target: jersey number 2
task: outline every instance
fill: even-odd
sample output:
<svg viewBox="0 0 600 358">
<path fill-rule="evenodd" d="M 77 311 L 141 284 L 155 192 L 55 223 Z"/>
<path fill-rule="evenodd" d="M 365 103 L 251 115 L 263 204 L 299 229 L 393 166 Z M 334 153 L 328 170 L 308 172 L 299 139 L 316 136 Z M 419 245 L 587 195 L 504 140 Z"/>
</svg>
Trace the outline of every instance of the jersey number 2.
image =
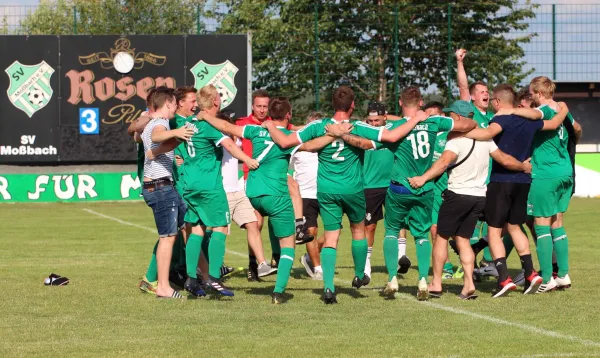
<svg viewBox="0 0 600 358">
<path fill-rule="evenodd" d="M 411 144 L 413 152 L 413 156 L 416 161 L 420 158 L 428 158 L 430 151 L 430 144 L 428 138 L 427 132 L 421 131 L 416 133 L 413 133 L 407 137 Z"/>
<path fill-rule="evenodd" d="M 339 155 L 344 148 L 344 141 L 340 139 L 336 139 L 331 144 L 333 148 L 338 147 L 338 148 L 334 154 L 332 155 L 332 159 L 340 161 L 344 161 L 345 159 L 345 157 Z"/>
</svg>

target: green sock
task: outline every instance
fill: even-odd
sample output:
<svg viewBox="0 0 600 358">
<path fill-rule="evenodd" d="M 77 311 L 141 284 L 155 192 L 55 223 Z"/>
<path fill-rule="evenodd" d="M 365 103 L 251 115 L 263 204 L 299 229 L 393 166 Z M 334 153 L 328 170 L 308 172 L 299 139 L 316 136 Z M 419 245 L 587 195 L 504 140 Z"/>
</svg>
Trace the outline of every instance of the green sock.
<svg viewBox="0 0 600 358">
<path fill-rule="evenodd" d="M 540 269 L 542 274 L 543 283 L 548 283 L 552 276 L 552 237 L 551 233 L 550 226 L 541 226 L 535 225 L 535 231 L 537 235 L 537 246 L 536 250 L 538 255 L 538 260 L 540 265 Z"/>
<path fill-rule="evenodd" d="M 551 233 L 553 241 L 554 250 L 556 254 L 557 261 L 558 267 L 558 276 L 563 277 L 567 274 L 569 270 L 568 255 L 568 240 L 566 232 L 563 226 L 552 230 L 551 229 Z"/>
<path fill-rule="evenodd" d="M 209 255 L 211 259 L 209 263 L 209 275 L 215 278 L 220 278 L 220 271 L 223 264 L 225 252 L 225 248 L 226 234 L 219 232 L 213 232 L 209 244 Z"/>
<path fill-rule="evenodd" d="M 430 262 L 431 264 L 432 248 L 431 243 L 427 237 L 421 238 L 415 238 L 417 258 L 418 269 L 419 273 L 419 280 L 424 277 L 426 280 L 429 274 Z"/>
<path fill-rule="evenodd" d="M 398 265 L 398 235 L 394 235 L 393 231 L 386 231 L 383 243 L 383 251 L 384 255 L 385 263 L 388 273 L 388 283 L 397 275 Z"/>
<path fill-rule="evenodd" d="M 368 243 L 366 238 L 359 240 L 352 240 L 352 244 L 351 247 L 352 253 L 355 269 L 355 276 L 359 276 L 359 279 L 363 279 L 366 262 L 368 251 Z"/>
<path fill-rule="evenodd" d="M 269 218 L 268 226 L 269 236 L 273 257 L 282 255 L 281 254 L 281 249 L 279 241 L 279 239 L 275 236 L 274 231 Z"/>
<path fill-rule="evenodd" d="M 508 258 L 514 247 L 514 244 L 512 238 L 509 234 L 505 234 L 507 235 L 503 236 L 503 241 L 505 249 L 506 255 L 505 253 L 505 258 Z"/>
<path fill-rule="evenodd" d="M 210 243 L 211 235 L 209 235 L 209 232 L 206 232 L 201 244 L 202 253 L 203 253 L 208 263 L 210 263 L 209 256 L 209 247 Z"/>
<path fill-rule="evenodd" d="M 333 292 L 335 292 L 334 279 L 335 272 L 336 258 L 337 252 L 335 248 L 328 247 L 324 247 L 321 252 L 321 263 L 323 271 L 324 289 L 329 289 Z M 397 240 L 396 243 L 397 246 Z"/>
<path fill-rule="evenodd" d="M 288 283 L 293 263 L 294 262 L 295 252 L 294 248 L 281 248 L 281 252 L 280 261 L 278 267 L 277 276 L 275 284 L 274 293 L 283 293 Z"/>
<path fill-rule="evenodd" d="M 154 247 L 153 252 L 146 274 L 146 279 L 150 282 L 154 282 L 158 280 L 157 271 L 156 252 L 158 244 L 158 240 Z"/>
<path fill-rule="evenodd" d="M 446 262 L 443 267 L 443 271 L 451 272 L 453 271 L 453 267 L 452 263 L 448 262 Z"/>
<path fill-rule="evenodd" d="M 186 271 L 188 276 L 192 278 L 197 278 L 197 268 L 200 255 L 201 247 L 202 241 L 203 243 L 203 238 L 200 236 L 192 233 L 188 239 L 186 247 Z"/>
</svg>

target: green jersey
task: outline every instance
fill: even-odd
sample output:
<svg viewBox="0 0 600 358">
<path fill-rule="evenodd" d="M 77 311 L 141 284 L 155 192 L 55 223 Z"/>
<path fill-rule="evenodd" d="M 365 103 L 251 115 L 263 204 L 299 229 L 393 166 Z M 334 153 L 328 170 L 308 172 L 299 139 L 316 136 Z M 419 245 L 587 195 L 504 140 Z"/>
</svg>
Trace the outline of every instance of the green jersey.
<svg viewBox="0 0 600 358">
<path fill-rule="evenodd" d="M 289 196 L 289 191 L 287 183 L 287 172 L 289 165 L 290 158 L 299 146 L 286 149 L 283 149 L 274 143 L 267 129 L 261 127 L 256 125 L 245 125 L 243 128 L 242 137 L 251 140 L 252 144 L 252 157 L 259 162 L 260 166 L 255 170 L 250 170 L 247 181 L 246 194 L 248 198 L 252 198 L 266 195 L 277 196 Z M 276 127 L 286 134 L 293 133 L 282 127 Z"/>
<path fill-rule="evenodd" d="M 381 149 L 383 150 L 373 150 L 365 151 L 364 156 L 363 170 L 364 184 L 364 189 L 379 188 L 384 188 L 389 186 L 394 159 L 394 154 L 386 148 Z"/>
<path fill-rule="evenodd" d="M 546 179 L 564 176 L 573 176 L 573 170 L 571 160 L 567 149 L 568 139 L 568 133 L 563 124 L 555 130 L 547 131 L 539 131 L 535 134 L 533 142 L 532 165 L 532 178 L 542 179 Z M 558 113 L 546 104 L 536 108 L 541 111 L 543 115 L 543 120 L 550 120 Z M 569 113 L 566 120 L 570 120 L 574 124 L 574 119 Z"/>
<path fill-rule="evenodd" d="M 471 100 L 470 104 L 471 103 L 473 109 L 474 117 L 473 115 L 473 120 L 475 120 L 480 128 L 487 128 L 494 115 L 493 113 L 488 111 L 484 112 L 480 111 L 474 104 Z"/>
<path fill-rule="evenodd" d="M 363 175 L 363 168 L 364 150 L 348 145 L 341 139 L 337 139 L 319 151 L 319 165 L 317 179 L 317 192 L 328 194 L 353 194 L 364 190 Z M 326 133 L 325 125 L 340 123 L 332 118 L 313 121 L 297 132 L 298 139 L 302 143 L 306 142 L 318 137 L 322 136 Z M 359 121 L 354 123 L 354 128 L 351 133 L 374 141 L 379 139 L 384 127 L 374 127 Z"/>
<path fill-rule="evenodd" d="M 453 121 L 451 118 L 442 116 L 433 116 L 416 125 L 409 135 L 399 142 L 391 143 L 378 143 L 377 148 L 387 147 L 394 153 L 395 159 L 393 167 L 391 179 L 403 185 L 414 194 L 419 195 L 432 190 L 434 185 L 430 180 L 422 187 L 418 189 L 411 188 L 407 178 L 423 175 L 427 169 L 431 167 L 433 152 L 439 132 L 451 131 L 453 127 Z M 391 130 L 407 122 L 407 118 L 403 118 L 385 126 Z"/>
<path fill-rule="evenodd" d="M 175 117 L 169 121 L 170 129 L 176 129 L 182 127 L 186 123 L 194 120 L 195 116 L 191 116 L 187 118 L 175 113 Z M 178 145 L 174 150 L 174 155 L 179 156 L 185 161 L 188 157 L 188 153 L 184 145 Z M 179 169 L 174 161 L 173 166 L 173 176 L 177 182 L 179 179 Z"/>
<path fill-rule="evenodd" d="M 437 136 L 434 148 L 432 160 L 432 164 L 440 158 L 445 148 L 446 143 L 449 132 L 445 131 L 437 133 Z M 448 175 L 445 171 L 434 183 L 435 188 L 440 192 L 442 192 L 447 189 L 448 183 Z"/>
<path fill-rule="evenodd" d="M 185 190 L 206 191 L 218 190 L 223 188 L 223 180 L 221 172 L 221 165 L 223 154 L 223 149 L 219 146 L 223 140 L 229 138 L 220 132 L 205 121 L 193 120 L 184 125 L 189 126 L 193 129 L 194 133 L 191 139 L 184 144 L 188 155 L 181 168 L 181 178 Z"/>
</svg>

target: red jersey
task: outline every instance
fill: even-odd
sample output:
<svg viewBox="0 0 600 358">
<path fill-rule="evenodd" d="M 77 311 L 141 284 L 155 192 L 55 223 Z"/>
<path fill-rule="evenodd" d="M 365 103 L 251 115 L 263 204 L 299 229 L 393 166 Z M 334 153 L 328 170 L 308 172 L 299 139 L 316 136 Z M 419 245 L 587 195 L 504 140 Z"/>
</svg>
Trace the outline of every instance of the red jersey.
<svg viewBox="0 0 600 358">
<path fill-rule="evenodd" d="M 236 121 L 236 125 L 240 126 L 251 125 L 260 125 L 263 123 L 254 117 L 252 113 L 246 117 L 241 118 Z M 252 150 L 253 150 L 251 141 L 247 139 L 242 139 L 242 149 L 244 153 L 250 157 L 252 157 Z M 246 180 L 248 175 L 249 169 L 244 162 L 243 167 L 244 179 Z M 288 124 L 287 129 L 291 129 L 291 124 Z M 266 120 L 271 120 L 271 117 L 266 117 Z"/>
</svg>

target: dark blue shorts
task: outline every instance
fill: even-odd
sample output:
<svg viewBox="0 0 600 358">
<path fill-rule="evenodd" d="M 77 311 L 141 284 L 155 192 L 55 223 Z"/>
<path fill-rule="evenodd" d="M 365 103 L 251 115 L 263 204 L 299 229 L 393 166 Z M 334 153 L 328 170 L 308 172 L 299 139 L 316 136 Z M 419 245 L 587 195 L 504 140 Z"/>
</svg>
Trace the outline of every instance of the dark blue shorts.
<svg viewBox="0 0 600 358">
<path fill-rule="evenodd" d="M 158 234 L 160 238 L 164 237 L 175 236 L 184 225 L 184 218 L 187 207 L 173 186 L 163 186 L 150 193 L 147 189 L 142 190 L 142 194 L 146 203 L 153 211 Z"/>
</svg>

